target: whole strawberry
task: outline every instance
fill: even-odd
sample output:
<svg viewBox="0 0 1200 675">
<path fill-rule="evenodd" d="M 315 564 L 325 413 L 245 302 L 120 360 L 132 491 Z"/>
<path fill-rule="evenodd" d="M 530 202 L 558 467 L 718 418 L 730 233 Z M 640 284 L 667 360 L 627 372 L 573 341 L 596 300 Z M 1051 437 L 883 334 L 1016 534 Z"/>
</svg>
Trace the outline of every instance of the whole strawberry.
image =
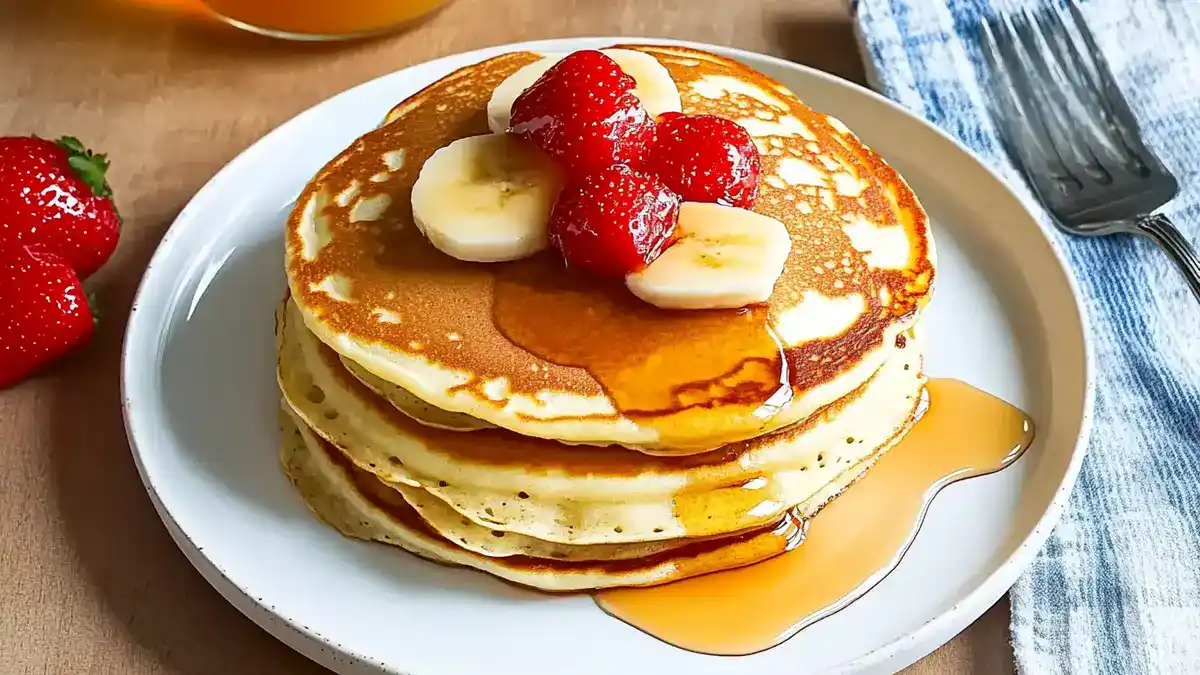
<svg viewBox="0 0 1200 675">
<path fill-rule="evenodd" d="M 751 136 L 742 126 L 728 119 L 710 115 L 685 115 L 667 112 L 658 119 L 656 144 L 651 152 L 648 168 L 685 201 L 717 203 L 742 208 L 752 208 L 757 195 L 761 158 Z"/>
<path fill-rule="evenodd" d="M 117 244 L 120 222 L 105 175 L 108 165 L 105 155 L 92 153 L 75 138 L 63 137 L 56 142 L 34 137 L 2 137 L 0 141 L 0 242 L 19 242 L 61 255 L 82 279 L 89 277 L 110 257 Z"/>
<path fill-rule="evenodd" d="M 680 199 L 655 176 L 635 171 L 624 165 L 615 165 L 581 177 L 569 183 L 560 193 L 552 210 L 548 238 L 571 265 L 600 275 L 618 278 L 643 269 L 657 258 L 668 245 L 678 219 Z"/>
<path fill-rule="evenodd" d="M 20 381 L 40 367 L 62 356 L 89 340 L 94 330 L 94 319 L 79 277 L 64 257 L 39 248 L 14 242 L 0 243 L 0 388 L 6 388 Z"/>
</svg>

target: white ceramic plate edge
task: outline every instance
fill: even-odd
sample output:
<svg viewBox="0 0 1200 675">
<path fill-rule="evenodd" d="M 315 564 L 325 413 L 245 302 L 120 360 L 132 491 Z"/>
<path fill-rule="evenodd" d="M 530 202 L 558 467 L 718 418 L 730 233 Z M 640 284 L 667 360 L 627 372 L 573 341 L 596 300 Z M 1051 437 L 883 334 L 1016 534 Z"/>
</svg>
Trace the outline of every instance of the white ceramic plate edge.
<svg viewBox="0 0 1200 675">
<path fill-rule="evenodd" d="M 151 374 L 137 371 L 137 359 L 129 357 L 140 345 L 155 338 L 142 335 L 135 319 L 145 308 L 146 281 L 157 262 L 164 258 L 199 197 L 210 191 L 260 143 L 284 133 L 331 99 L 326 99 L 283 123 L 234 158 L 205 184 L 164 235 L 147 267 L 135 296 L 122 350 L 121 389 L 124 420 L 139 475 L 168 531 L 192 564 L 232 604 L 267 631 L 290 646 L 327 667 L 344 672 L 366 672 L 355 665 L 384 666 L 363 655 L 353 654 L 259 604 L 247 590 L 236 585 L 181 531 L 148 478 L 137 442 L 140 423 L 128 402 L 133 383 Z M 1085 394 L 1081 428 L 1069 463 L 1048 507 L 1018 548 L 961 602 L 904 637 L 876 649 L 843 666 L 847 672 L 893 672 L 925 656 L 969 625 L 1008 590 L 1044 543 L 1062 513 L 1080 469 L 1091 428 L 1094 395 L 1092 342 L 1085 329 L 1083 333 Z M 778 58 L 726 47 L 669 39 L 632 37 L 599 37 L 538 41 L 490 47 L 410 66 L 433 68 L 442 62 L 461 59 L 481 60 L 497 53 L 521 49 L 532 51 L 575 49 L 621 42 L 675 45 L 707 50 L 750 63 L 765 62 L 783 69 L 793 69 L 867 96 L 942 137 L 971 158 L 1008 194 L 1020 202 L 1020 198 L 999 176 L 956 139 L 879 94 L 826 73 Z M 1072 294 L 1081 325 L 1087 326 L 1081 295 L 1063 254 L 1051 238 L 1047 240 Z M 337 94 L 334 98 L 389 76 L 385 75 Z"/>
</svg>

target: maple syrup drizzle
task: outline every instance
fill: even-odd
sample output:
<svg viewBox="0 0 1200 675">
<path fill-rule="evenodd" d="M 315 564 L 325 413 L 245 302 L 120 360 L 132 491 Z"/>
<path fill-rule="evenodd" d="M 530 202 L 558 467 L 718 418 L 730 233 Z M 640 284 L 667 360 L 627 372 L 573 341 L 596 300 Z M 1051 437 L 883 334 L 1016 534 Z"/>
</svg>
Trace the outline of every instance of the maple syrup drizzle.
<svg viewBox="0 0 1200 675">
<path fill-rule="evenodd" d="M 790 400 L 791 389 L 783 346 L 770 324 L 767 305 L 732 310 L 663 311 L 635 297 L 620 282 L 604 285 L 589 275 L 563 272 L 563 263 L 552 253 L 497 267 L 492 307 L 494 324 L 508 340 L 548 362 L 585 369 L 599 382 L 622 415 L 657 428 L 662 446 L 672 447 L 672 439 L 706 439 L 710 448 L 745 437 L 744 430 L 758 427 Z M 723 410 L 720 416 L 711 414 L 715 404 Z"/>
<path fill-rule="evenodd" d="M 923 416 L 903 440 L 883 456 L 865 476 L 810 521 L 806 540 L 794 549 L 758 564 L 649 588 L 616 589 L 595 593 L 595 600 L 604 611 L 653 636 L 684 649 L 715 655 L 745 655 L 775 646 L 809 624 L 834 613 L 865 593 L 895 568 L 914 537 L 931 500 L 942 487 L 959 480 L 998 471 L 1012 464 L 1033 440 L 1033 423 L 1023 411 L 961 381 L 935 378 L 928 383 L 928 405 Z"/>
</svg>

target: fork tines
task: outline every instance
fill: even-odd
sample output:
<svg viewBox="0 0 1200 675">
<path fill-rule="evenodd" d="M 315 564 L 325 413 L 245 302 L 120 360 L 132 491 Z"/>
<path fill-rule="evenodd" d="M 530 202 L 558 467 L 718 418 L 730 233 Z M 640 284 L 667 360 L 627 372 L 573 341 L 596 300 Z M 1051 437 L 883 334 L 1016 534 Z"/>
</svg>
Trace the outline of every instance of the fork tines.
<svg viewBox="0 0 1200 675">
<path fill-rule="evenodd" d="M 1120 177 L 1147 177 L 1157 161 L 1141 141 L 1136 121 L 1074 3 L 1064 7 L 1054 3 L 1047 7 L 1002 15 L 983 24 L 980 43 L 989 69 L 994 100 L 990 101 L 1006 141 L 1040 194 L 1049 201 L 1056 195 L 1086 198 L 1086 193 L 1110 185 Z"/>
</svg>

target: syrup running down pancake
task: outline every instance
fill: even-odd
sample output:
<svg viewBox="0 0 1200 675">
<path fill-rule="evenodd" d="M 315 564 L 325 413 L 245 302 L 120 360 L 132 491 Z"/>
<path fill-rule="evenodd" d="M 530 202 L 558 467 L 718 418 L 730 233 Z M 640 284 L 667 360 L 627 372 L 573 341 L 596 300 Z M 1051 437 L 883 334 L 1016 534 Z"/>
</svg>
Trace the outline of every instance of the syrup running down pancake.
<svg viewBox="0 0 1200 675">
<path fill-rule="evenodd" d="M 478 526 L 564 544 L 585 545 L 643 542 L 722 535 L 776 523 L 789 509 L 809 516 L 863 472 L 873 459 L 900 438 L 911 424 L 924 385 L 917 339 L 907 339 L 906 359 L 893 359 L 864 385 L 809 420 L 779 432 L 703 454 L 680 457 L 653 456 L 620 447 L 567 448 L 556 442 L 523 436 L 501 429 L 467 432 L 440 429 L 415 422 L 350 376 L 334 353 L 307 331 L 293 303 L 284 305 L 277 319 L 279 346 L 279 381 L 287 406 L 319 436 L 336 445 L 356 465 L 403 491 L 405 485 L 420 487 Z"/>
</svg>

